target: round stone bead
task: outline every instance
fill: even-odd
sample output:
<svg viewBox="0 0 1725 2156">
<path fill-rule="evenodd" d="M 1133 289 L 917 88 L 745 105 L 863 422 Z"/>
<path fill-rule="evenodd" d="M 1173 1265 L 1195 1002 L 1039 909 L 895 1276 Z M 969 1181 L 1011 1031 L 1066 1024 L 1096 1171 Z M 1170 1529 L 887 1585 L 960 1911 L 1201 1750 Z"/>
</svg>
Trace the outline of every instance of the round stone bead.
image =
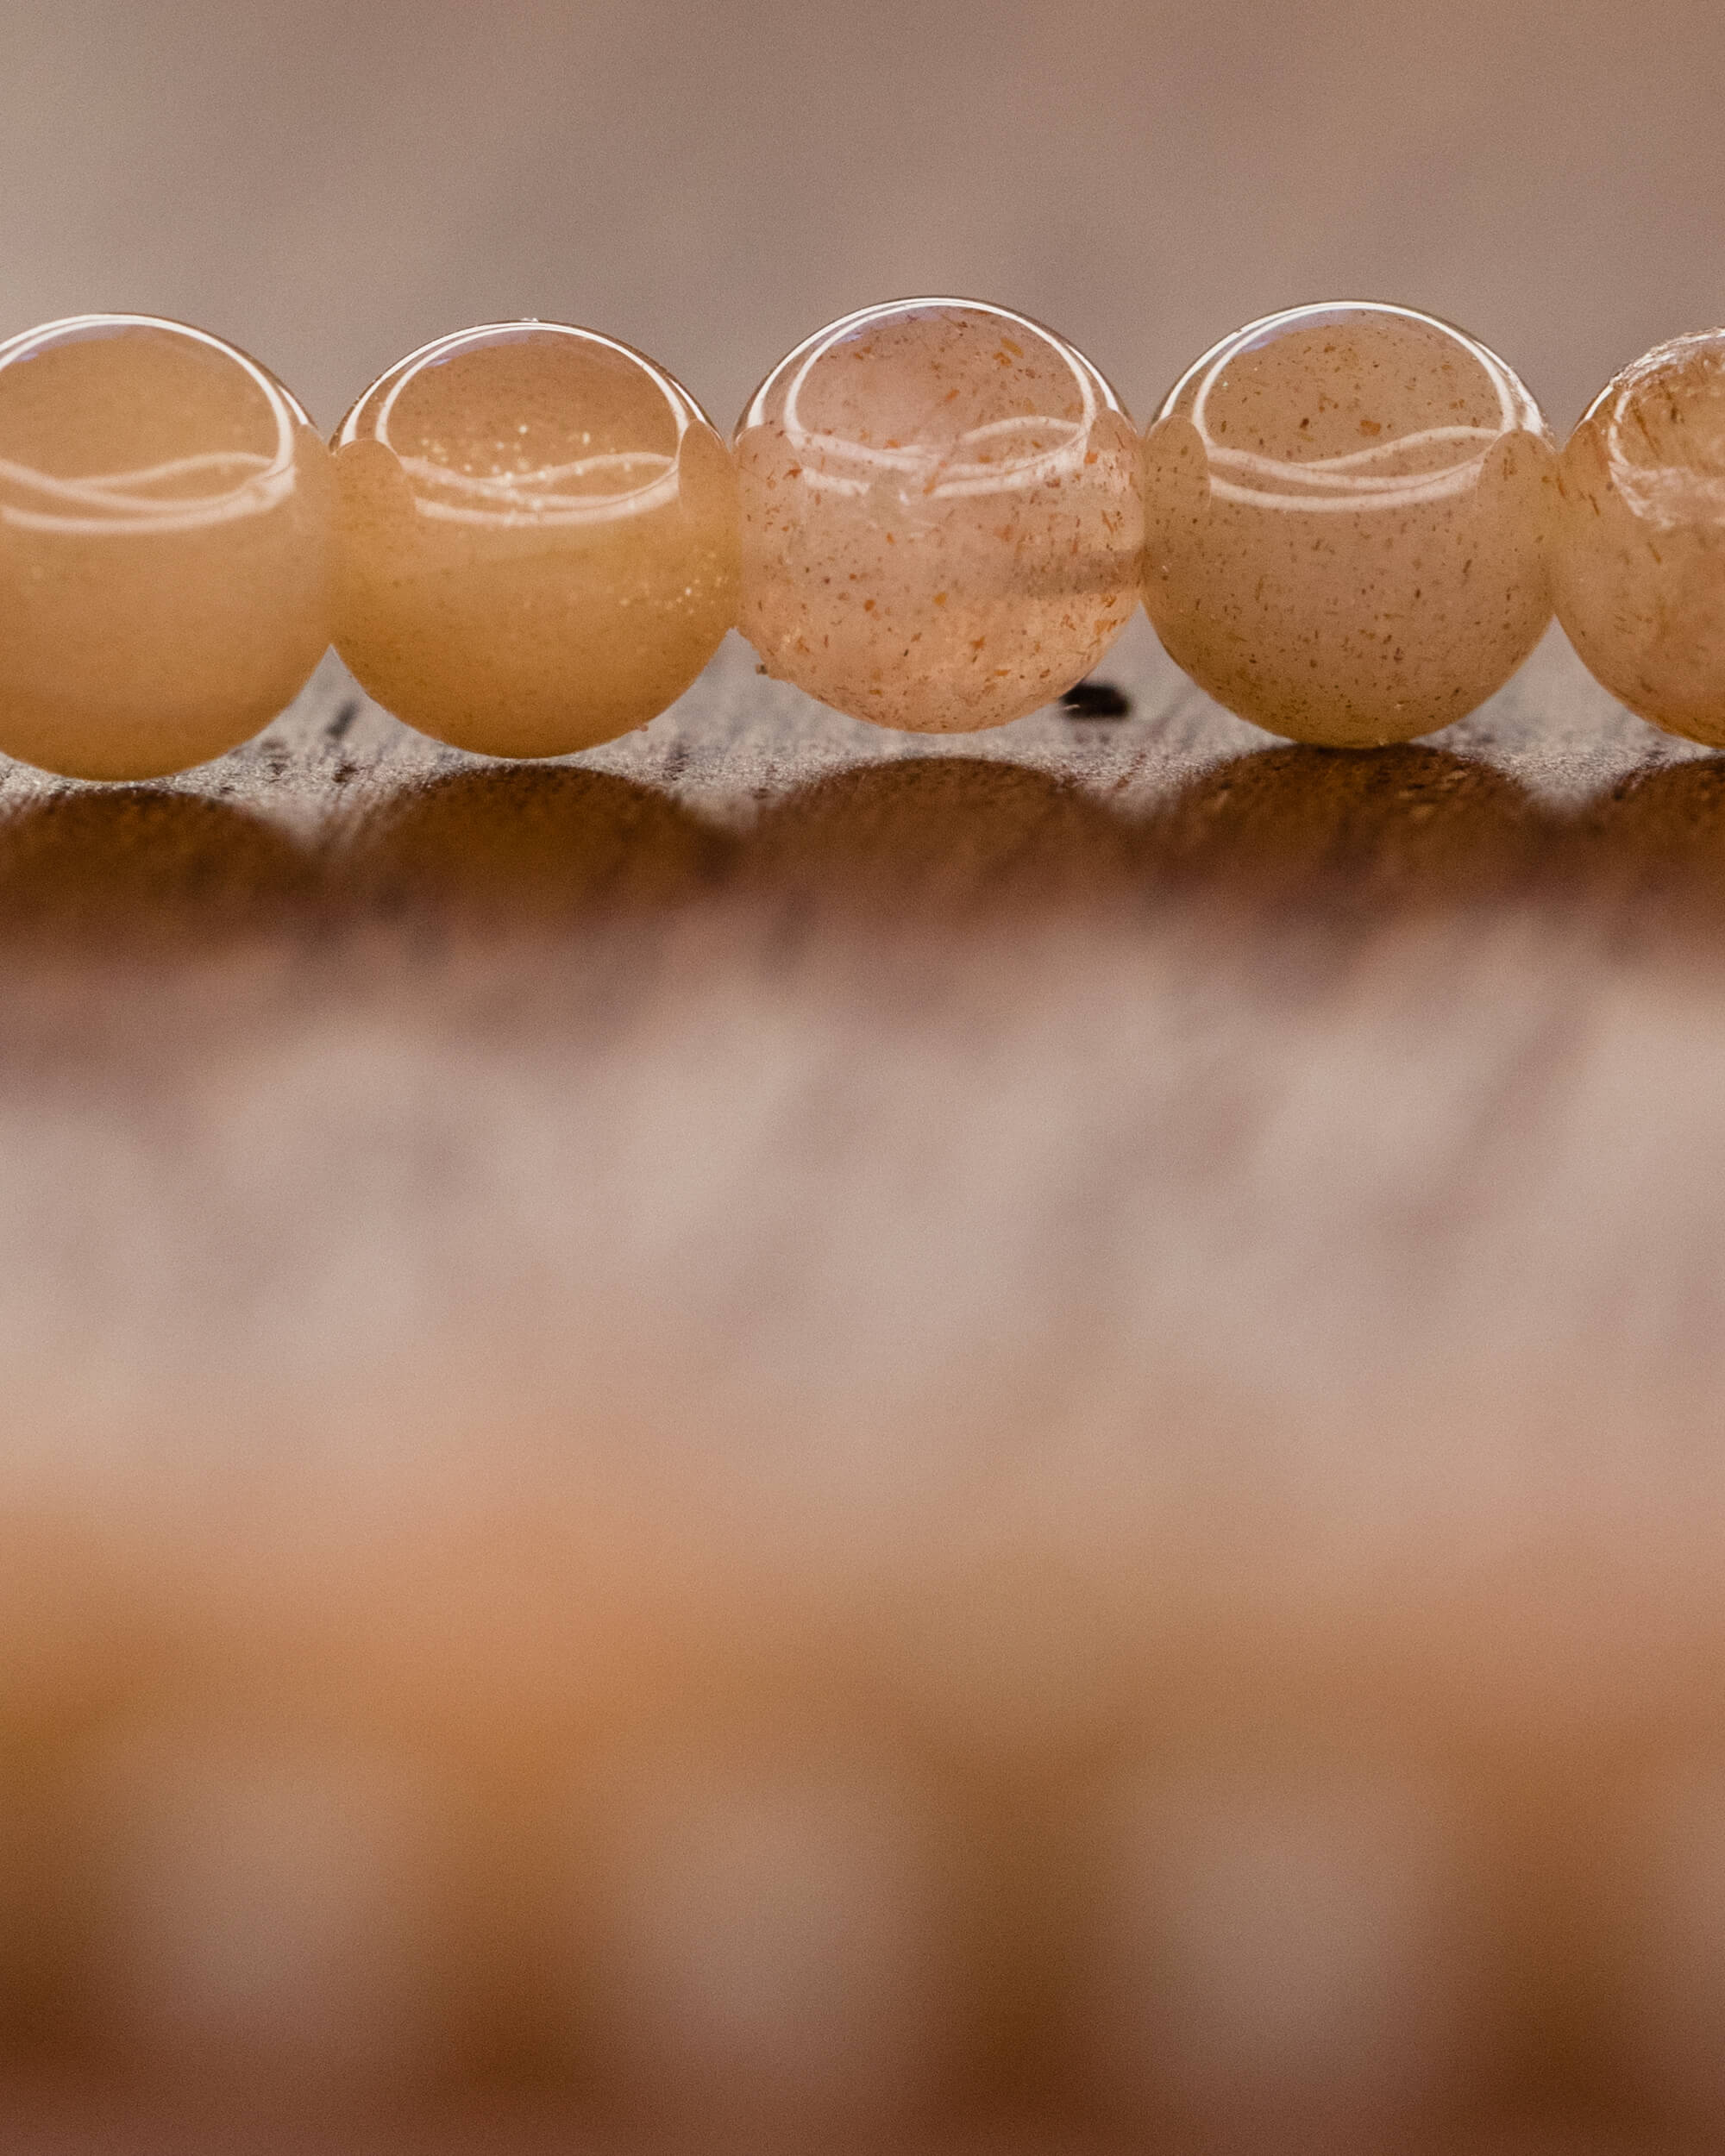
<svg viewBox="0 0 1725 2156">
<path fill-rule="evenodd" d="M 273 718 L 302 686 L 329 642 L 333 484 L 328 452 L 299 405 L 265 368 L 221 340 L 185 324 L 115 314 L 58 321 L 0 344 L 0 750 L 58 773 L 94 779 L 135 780 L 179 770 L 235 746 Z"/>
<path fill-rule="evenodd" d="M 1550 551 L 1556 611 L 1578 655 L 1600 682 L 1631 709 L 1668 731 L 1725 747 L 1725 329 L 1683 337 L 1653 350 L 1617 375 L 1578 425 L 1559 461 Z"/>
<path fill-rule="evenodd" d="M 1058 696 L 1093 667 L 1133 612 L 1143 528 L 1134 428 L 1111 387 L 1085 356 L 1048 330 L 1001 308 L 928 298 L 869 309 L 825 328 L 782 360 L 750 402 L 733 438 L 741 487 L 743 570 L 741 627 L 773 674 L 846 712 L 894 728 L 959 732 L 1009 722 Z"/>
<path fill-rule="evenodd" d="M 475 328 L 439 340 L 393 367 L 356 404 L 336 434 L 340 536 L 336 644 L 358 680 L 379 702 L 418 730 L 464 749 L 510 758 L 561 755 L 608 740 L 653 718 L 694 680 L 735 619 L 737 580 L 736 481 L 728 450 L 691 396 L 669 375 L 633 349 L 586 329 L 526 321 Z"/>
<path fill-rule="evenodd" d="M 1176 384 L 1145 438 L 1145 607 L 1169 653 L 1211 696 L 1269 731 L 1311 744 L 1356 748 L 1403 741 L 1464 717 L 1507 680 L 1534 649 L 1552 613 L 1542 546 L 1553 454 L 1545 423 L 1532 396 L 1500 358 L 1452 326 L 1398 307 L 1350 303 L 1300 308 L 1251 324 L 1214 348 Z"/>
</svg>

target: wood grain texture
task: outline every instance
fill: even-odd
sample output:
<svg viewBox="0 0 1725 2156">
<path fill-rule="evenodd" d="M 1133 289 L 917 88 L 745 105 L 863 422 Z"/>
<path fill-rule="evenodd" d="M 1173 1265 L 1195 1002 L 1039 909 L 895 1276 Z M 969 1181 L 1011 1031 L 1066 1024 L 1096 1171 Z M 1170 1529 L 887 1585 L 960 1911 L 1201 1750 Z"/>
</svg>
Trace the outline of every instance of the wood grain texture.
<svg viewBox="0 0 1725 2156">
<path fill-rule="evenodd" d="M 966 2013 L 939 2101 L 1073 2117 L 1107 2134 L 1182 2115 L 1096 2056 L 1096 1796 L 1235 1761 L 1269 1774 L 1411 1772 L 1466 1814 L 1458 1884 L 1481 1998 L 1463 2054 L 1408 2098 L 1434 2135 L 1579 2115 L 1668 2138 L 1716 2116 L 1710 1995 L 1672 2004 L 1642 1951 L 1639 1822 L 1725 1758 L 1720 1708 L 1725 1011 L 1725 805 L 1716 760 L 1651 734 L 1596 693 L 1558 642 L 1470 724 L 1430 743 L 1359 756 L 1276 746 L 1203 702 L 1136 631 L 1106 671 L 1132 699 L 1128 719 L 1035 718 L 963 743 L 879 735 L 760 679 L 739 646 L 644 735 L 561 764 L 506 768 L 435 750 L 361 701 L 333 665 L 259 744 L 172 785 L 97 791 L 9 770 L 0 791 L 0 1322 L 9 1396 L 0 1488 L 1 1783 L 37 1832 L 113 1727 L 223 1723 L 429 1749 L 511 1845 L 533 1848 L 534 1791 L 623 1733 L 699 1726 L 930 1775 L 967 1824 Z M 43 1944 L 16 1988 L 19 2057 L 96 2058 L 102 1968 L 56 1940 L 80 1859 L 61 1849 L 22 1928 Z M 495 2026 L 531 1945 L 491 1936 L 475 2072 L 555 2078 L 561 2038 Z"/>
</svg>

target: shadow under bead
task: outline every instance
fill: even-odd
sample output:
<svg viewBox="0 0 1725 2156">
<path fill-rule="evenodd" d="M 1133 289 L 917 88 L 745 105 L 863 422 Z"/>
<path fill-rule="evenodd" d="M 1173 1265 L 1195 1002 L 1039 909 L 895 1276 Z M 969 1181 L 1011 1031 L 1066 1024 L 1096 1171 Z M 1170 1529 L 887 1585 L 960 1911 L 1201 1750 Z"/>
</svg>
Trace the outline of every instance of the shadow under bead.
<svg viewBox="0 0 1725 2156">
<path fill-rule="evenodd" d="M 1397 744 L 1372 752 L 1325 752 L 1298 744 L 1270 749 L 1219 764 L 1160 806 L 1147 826 L 1160 870 L 1172 887 L 1256 912 L 1281 913 L 1292 906 L 1346 918 L 1369 932 L 1408 910 L 1442 912 L 1502 901 L 1540 887 L 1556 857 L 1560 826 L 1520 787 L 1493 767 L 1425 745 Z"/>
<path fill-rule="evenodd" d="M 220 802 L 176 790 L 126 785 L 99 792 L 67 788 L 11 811 L 0 820 L 0 937 L 15 949 L 22 943 L 44 956 L 60 950 L 86 961 L 106 953 L 129 958 L 154 950 L 189 956 L 248 937 L 301 931 L 318 917 L 323 891 L 314 862 L 300 847 L 261 818 Z"/>
<path fill-rule="evenodd" d="M 1676 956 L 1716 974 L 1725 949 L 1725 768 L 1718 757 L 1697 757 L 1643 773 L 1587 807 L 1571 827 L 1568 849 L 1576 882 L 1594 917 L 1610 924 L 1614 946 L 1644 957 Z"/>
<path fill-rule="evenodd" d="M 913 930 L 1046 910 L 1119 906 L 1139 888 L 1142 850 L 1131 824 L 1073 785 L 1003 759 L 938 755 L 910 756 L 854 768 L 804 787 L 764 817 L 745 852 L 743 887 L 793 903 L 799 917 L 851 913 Z"/>
<path fill-rule="evenodd" d="M 373 810 L 340 850 L 336 874 L 357 917 L 410 915 L 517 934 L 689 901 L 712 886 L 731 858 L 734 842 L 704 825 L 661 793 L 615 775 L 577 768 L 503 767 L 455 771 L 405 790 Z"/>
</svg>

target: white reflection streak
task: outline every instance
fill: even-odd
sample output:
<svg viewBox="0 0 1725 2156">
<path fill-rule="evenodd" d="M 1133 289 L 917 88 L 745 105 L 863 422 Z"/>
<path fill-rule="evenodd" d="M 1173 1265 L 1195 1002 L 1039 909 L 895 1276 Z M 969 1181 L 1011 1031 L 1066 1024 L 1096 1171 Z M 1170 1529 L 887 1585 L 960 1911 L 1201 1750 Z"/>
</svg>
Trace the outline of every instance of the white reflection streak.
<svg viewBox="0 0 1725 2156">
<path fill-rule="evenodd" d="M 525 473 L 488 475 L 459 473 L 424 458 L 403 456 L 398 461 L 414 486 L 416 513 L 433 519 L 489 525 L 575 525 L 642 514 L 676 500 L 679 479 L 676 457 L 658 452 L 618 452 Z M 621 473 L 645 465 L 655 473 L 650 479 L 620 492 L 570 494 L 550 491 L 560 484 L 609 473 Z M 468 498 L 464 501 L 436 500 L 432 491 Z"/>
<path fill-rule="evenodd" d="M 1234 361 L 1280 328 L 1309 311 L 1302 308 L 1251 326 L 1258 335 L 1249 346 L 1243 333 L 1226 341 L 1201 374 L 1190 415 L 1210 467 L 1212 498 L 1261 508 L 1347 513 L 1411 506 L 1465 492 L 1476 485 L 1490 450 L 1503 436 L 1531 426 L 1501 366 L 1485 348 L 1467 341 L 1491 384 L 1500 408 L 1496 427 L 1461 425 L 1428 429 L 1339 456 L 1300 462 L 1276 459 L 1226 446 L 1212 436 L 1207 408 L 1214 385 Z M 1373 477 L 1359 467 L 1465 441 L 1479 444 L 1474 454 L 1428 472 Z M 1218 474 L 1231 469 L 1260 483 L 1242 484 Z M 1418 322 L 1427 319 L 1406 310 L 1382 309 Z M 1165 411 L 1175 407 L 1183 382 L 1170 398 Z"/>
<path fill-rule="evenodd" d="M 138 317 L 137 326 L 165 329 L 210 347 L 242 365 L 267 402 L 277 430 L 274 453 L 209 451 L 134 471 L 66 479 L 0 458 L 0 485 L 66 508 L 33 508 L 0 500 L 0 522 L 12 527 L 67 536 L 145 536 L 204 528 L 272 511 L 295 491 L 298 414 L 277 383 L 242 353 L 189 326 Z M 241 471 L 246 475 L 218 492 L 164 499 L 149 491 L 218 471 Z M 0 366 L 34 357 L 39 333 L 31 333 L 7 353 Z M 56 333 L 78 326 L 71 322 L 49 325 Z"/>
<path fill-rule="evenodd" d="M 1603 392 L 1585 417 L 1590 419 L 1604 407 L 1602 422 L 1605 454 L 1614 486 L 1634 514 L 1656 525 L 1672 527 L 1702 520 L 1725 523 L 1725 475 L 1703 472 L 1692 464 L 1650 463 L 1628 454 L 1628 438 L 1637 434 L 1647 448 L 1653 448 L 1644 418 L 1634 407 L 1647 385 L 1675 362 L 1686 367 L 1693 353 L 1713 376 L 1715 393 L 1725 397 L 1725 367 L 1721 367 L 1717 331 L 1693 333 L 1656 348 L 1628 368 Z"/>
<path fill-rule="evenodd" d="M 372 436 L 394 455 L 414 487 L 415 513 L 430 519 L 480 525 L 538 529 L 585 524 L 641 515 L 675 502 L 680 490 L 679 458 L 692 417 L 684 392 L 645 356 L 599 333 L 536 322 L 482 325 L 436 340 L 402 361 L 371 425 Z M 389 436 L 397 401 L 424 369 L 455 356 L 465 347 L 524 334 L 570 335 L 621 354 L 646 371 L 663 395 L 676 431 L 671 452 L 612 452 L 525 473 L 473 474 L 458 473 L 432 460 L 401 454 Z M 625 470 L 643 464 L 655 467 L 655 477 L 620 492 L 574 495 L 540 491 L 595 473 Z M 337 448 L 360 438 L 361 405 L 350 416 L 338 438 Z M 468 498 L 466 502 L 430 498 L 426 489 Z"/>
<path fill-rule="evenodd" d="M 66 509 L 29 509 L 10 502 L 0 504 L 0 521 L 18 528 L 63 533 L 120 533 L 129 536 L 194 529 L 268 511 L 292 492 L 294 481 L 291 454 L 285 468 L 259 453 L 235 452 L 204 454 L 142 470 L 63 480 L 30 467 L 0 458 L 0 485 L 69 506 Z M 166 486 L 204 472 L 238 467 L 246 477 L 220 494 L 160 498 L 143 491 L 154 484 Z"/>
<path fill-rule="evenodd" d="M 1082 468 L 1090 430 L 1101 407 L 1087 371 L 1064 358 L 1078 387 L 1082 410 L 1076 420 L 1035 415 L 1007 417 L 965 431 L 944 454 L 924 446 L 879 447 L 807 428 L 800 417 L 800 398 L 812 369 L 856 326 L 858 317 L 844 318 L 812 341 L 787 387 L 780 424 L 794 452 L 804 461 L 800 477 L 812 489 L 853 497 L 865 496 L 885 473 L 900 473 L 908 479 L 925 478 L 914 494 L 928 501 L 1022 491 L 1076 475 Z M 1060 435 L 1060 440 L 1012 461 L 1000 462 L 965 455 L 964 452 L 1016 434 Z M 1000 320 L 1046 342 L 1034 324 L 1000 310 Z"/>
</svg>

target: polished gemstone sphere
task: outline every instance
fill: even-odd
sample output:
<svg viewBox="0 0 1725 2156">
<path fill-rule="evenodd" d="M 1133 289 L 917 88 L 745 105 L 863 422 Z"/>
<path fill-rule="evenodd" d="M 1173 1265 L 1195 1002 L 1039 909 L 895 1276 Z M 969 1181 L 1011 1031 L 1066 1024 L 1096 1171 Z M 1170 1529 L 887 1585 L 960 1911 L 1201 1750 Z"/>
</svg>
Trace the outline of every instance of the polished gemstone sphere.
<svg viewBox="0 0 1725 2156">
<path fill-rule="evenodd" d="M 93 779 L 136 779 L 172 772 L 219 754 L 257 731 L 295 696 L 329 644 L 333 489 L 328 453 L 298 404 L 265 368 L 215 336 L 169 321 L 121 315 L 82 317 L 50 324 L 0 343 L 0 750 L 55 772 Z"/>
<path fill-rule="evenodd" d="M 464 749 L 512 758 L 560 755 L 611 739 L 650 720 L 693 683 L 736 617 L 737 541 L 735 477 L 727 449 L 687 391 L 644 356 L 600 335 L 563 325 L 528 322 L 479 327 L 437 341 L 391 368 L 355 404 L 336 435 L 340 538 L 336 644 L 359 681 L 380 703 L 413 727 Z"/>
<path fill-rule="evenodd" d="M 1553 454 L 1543 417 L 1530 394 L 1501 359 L 1452 326 L 1398 307 L 1352 303 L 1304 307 L 1254 323 L 1217 345 L 1176 384 L 1145 438 L 1145 607 L 1169 653 L 1203 688 L 1233 711 L 1277 735 L 1326 746 L 1370 747 L 1427 734 L 1465 716 L 1509 679 L 1537 643 L 1552 612 L 1542 546 Z"/>
<path fill-rule="evenodd" d="M 1550 557 L 1559 617 L 1581 658 L 1598 680 L 1631 709 L 1669 731 L 1725 747 L 1725 330 L 1712 330 L 1660 346 L 1634 363 L 1609 385 L 1578 424 L 1559 461 Z"/>
<path fill-rule="evenodd" d="M 868 309 L 824 329 L 782 360 L 750 401 L 733 436 L 742 495 L 743 573 L 741 627 L 773 674 L 846 712 L 898 729 L 963 732 L 1010 721 L 1057 698 L 1094 666 L 1134 611 L 1142 526 L 1135 432 L 1116 395 L 1088 359 L 1050 331 L 998 307 L 932 298 Z"/>
</svg>

